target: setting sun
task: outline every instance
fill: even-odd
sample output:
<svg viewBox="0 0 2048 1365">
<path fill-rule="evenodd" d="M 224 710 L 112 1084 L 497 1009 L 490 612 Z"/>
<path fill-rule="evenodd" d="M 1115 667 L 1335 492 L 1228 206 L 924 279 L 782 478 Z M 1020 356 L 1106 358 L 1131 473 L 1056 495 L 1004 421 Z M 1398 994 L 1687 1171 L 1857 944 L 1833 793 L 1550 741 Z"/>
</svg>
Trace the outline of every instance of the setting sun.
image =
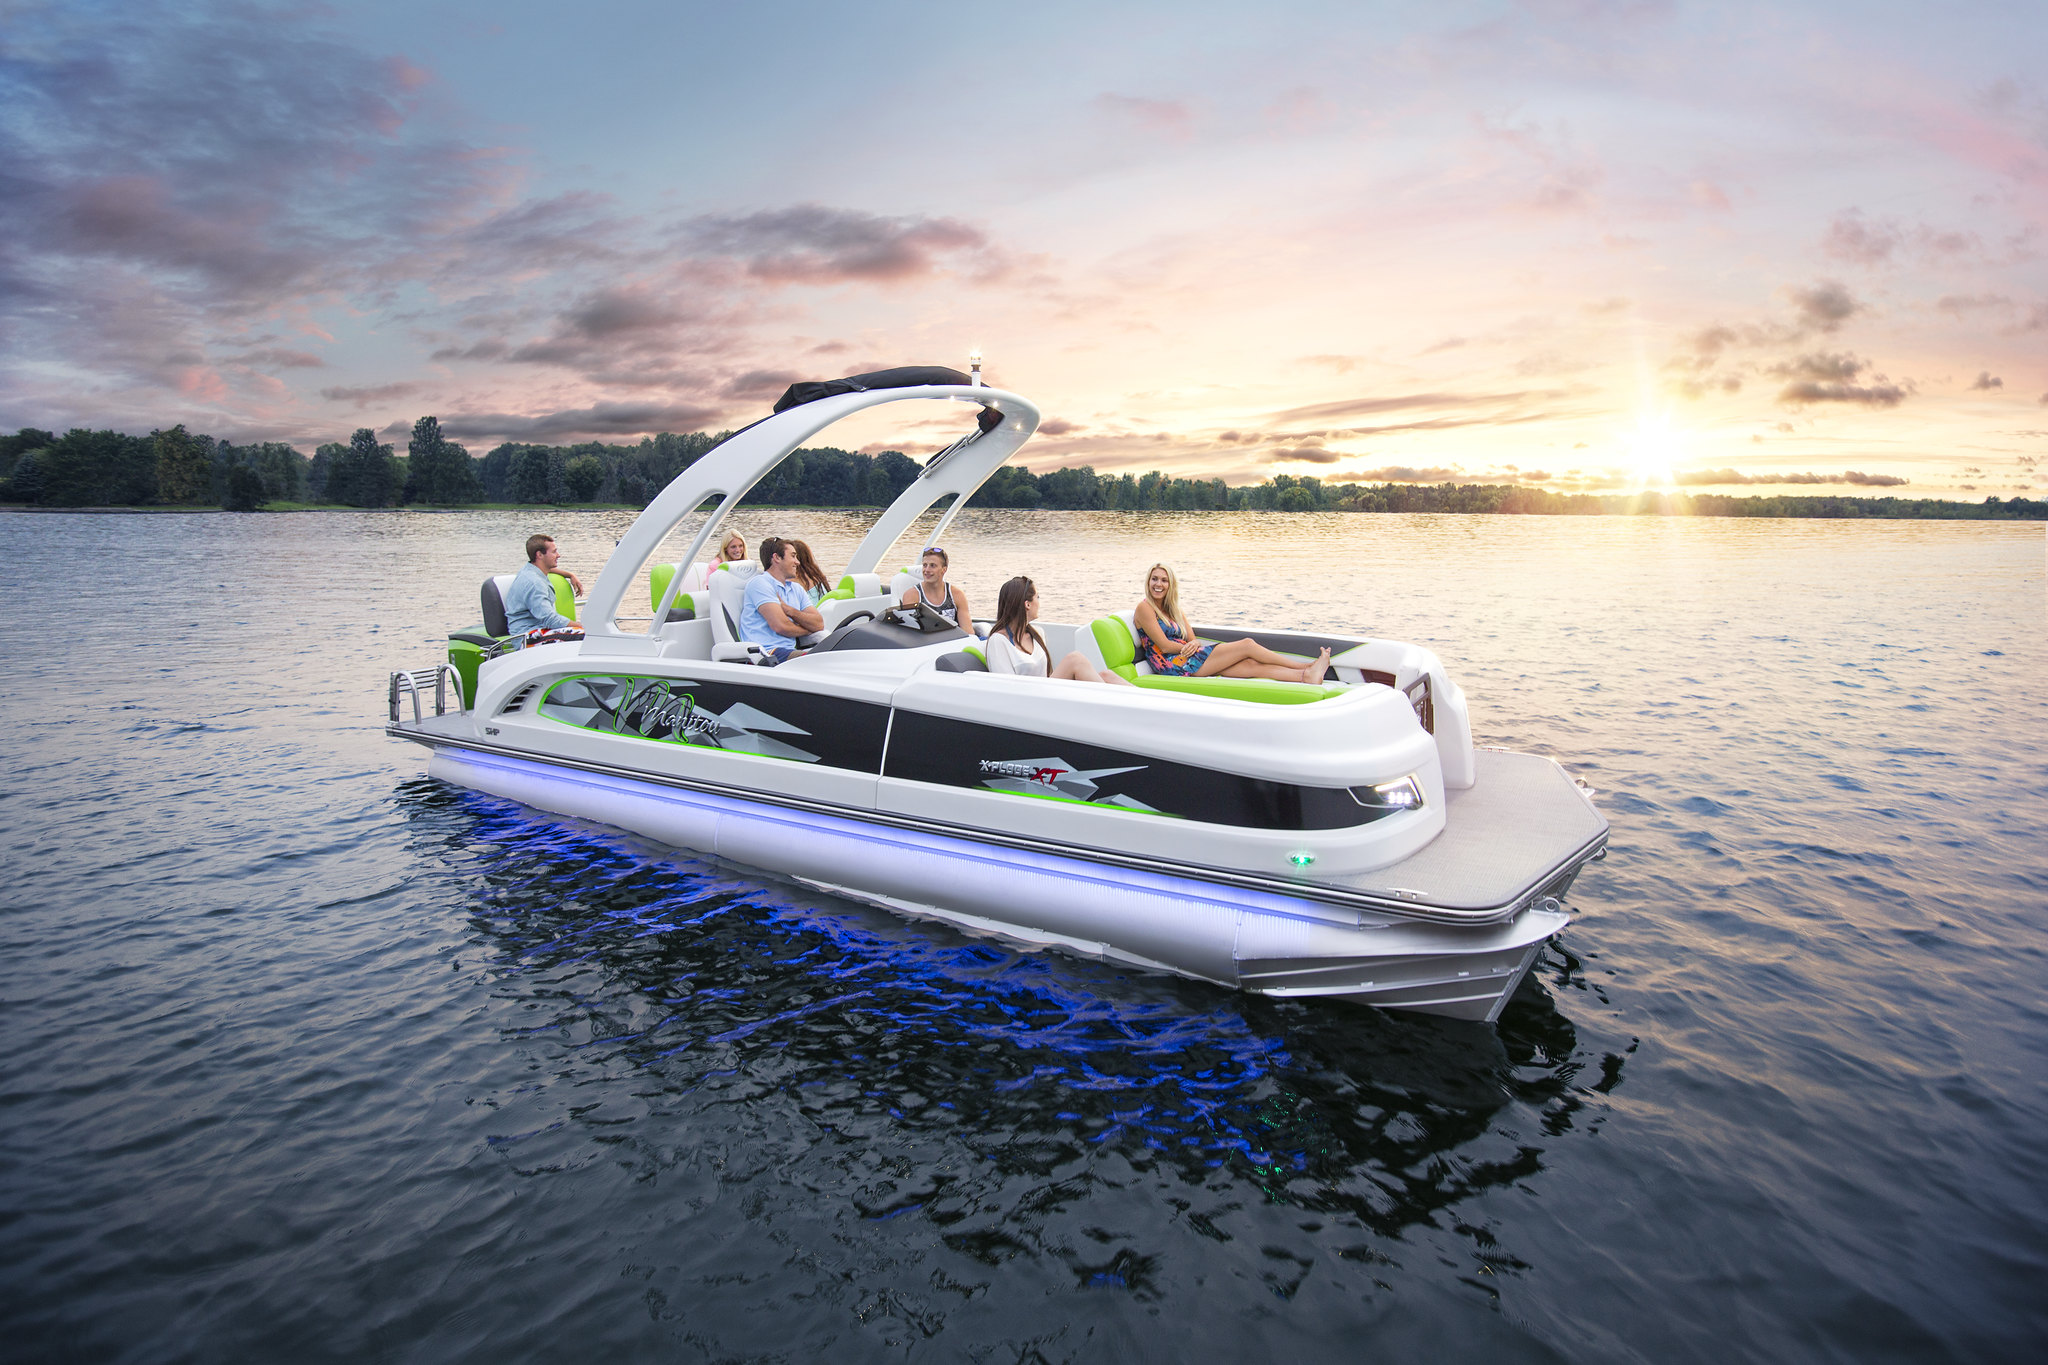
<svg viewBox="0 0 2048 1365">
<path fill-rule="evenodd" d="M 1684 456 L 1682 436 L 1672 425 L 1669 412 L 1652 417 L 1646 414 L 1639 419 L 1636 429 L 1626 439 L 1627 466 L 1633 490 L 1672 487 L 1674 469 Z"/>
</svg>

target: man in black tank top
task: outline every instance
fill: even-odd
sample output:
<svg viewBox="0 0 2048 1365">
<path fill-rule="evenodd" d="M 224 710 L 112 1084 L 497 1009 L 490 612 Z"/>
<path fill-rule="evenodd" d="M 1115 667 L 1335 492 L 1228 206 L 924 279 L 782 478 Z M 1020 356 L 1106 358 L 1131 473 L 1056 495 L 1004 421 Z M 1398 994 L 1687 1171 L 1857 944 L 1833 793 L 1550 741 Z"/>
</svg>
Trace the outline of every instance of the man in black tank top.
<svg viewBox="0 0 2048 1365">
<path fill-rule="evenodd" d="M 922 552 L 920 566 L 922 580 L 903 596 L 900 606 L 909 607 L 921 604 L 927 606 L 964 630 L 973 631 L 973 617 L 964 593 L 953 587 L 947 580 L 949 557 L 942 547 L 932 546 Z"/>
</svg>

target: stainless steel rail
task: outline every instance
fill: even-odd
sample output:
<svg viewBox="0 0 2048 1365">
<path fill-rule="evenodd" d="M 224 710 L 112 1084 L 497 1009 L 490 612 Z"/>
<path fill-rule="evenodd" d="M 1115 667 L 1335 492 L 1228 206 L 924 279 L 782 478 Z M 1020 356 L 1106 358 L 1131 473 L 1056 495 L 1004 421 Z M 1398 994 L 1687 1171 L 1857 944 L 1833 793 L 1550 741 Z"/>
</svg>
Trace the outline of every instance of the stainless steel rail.
<svg viewBox="0 0 2048 1365">
<path fill-rule="evenodd" d="M 467 709 L 460 705 L 461 694 L 460 679 L 452 664 L 444 662 L 429 669 L 390 672 L 389 681 L 388 704 L 389 721 L 393 725 L 401 724 L 400 705 L 401 693 L 410 694 L 412 701 L 412 721 L 416 724 L 423 720 L 423 691 L 431 682 L 435 717 L 446 714 L 451 690 L 457 701 L 457 711 Z"/>
</svg>

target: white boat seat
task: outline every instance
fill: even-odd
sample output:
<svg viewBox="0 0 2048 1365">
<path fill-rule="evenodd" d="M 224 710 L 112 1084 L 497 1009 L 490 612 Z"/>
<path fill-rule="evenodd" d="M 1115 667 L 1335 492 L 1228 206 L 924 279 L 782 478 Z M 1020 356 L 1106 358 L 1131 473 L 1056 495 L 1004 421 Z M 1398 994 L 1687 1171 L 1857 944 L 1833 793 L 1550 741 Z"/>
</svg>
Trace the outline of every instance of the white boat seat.
<svg viewBox="0 0 2048 1365">
<path fill-rule="evenodd" d="M 817 607 L 823 617 L 825 634 L 843 621 L 861 612 L 878 615 L 895 601 L 884 593 L 885 581 L 877 574 L 843 575 L 835 589 L 818 602 Z"/>
<path fill-rule="evenodd" d="M 710 610 L 713 642 L 710 655 L 714 661 L 735 662 L 759 661 L 766 655 L 761 646 L 748 643 L 740 639 L 738 625 L 747 582 L 762 571 L 758 563 L 738 561 L 720 566 L 709 575 Z"/>
</svg>

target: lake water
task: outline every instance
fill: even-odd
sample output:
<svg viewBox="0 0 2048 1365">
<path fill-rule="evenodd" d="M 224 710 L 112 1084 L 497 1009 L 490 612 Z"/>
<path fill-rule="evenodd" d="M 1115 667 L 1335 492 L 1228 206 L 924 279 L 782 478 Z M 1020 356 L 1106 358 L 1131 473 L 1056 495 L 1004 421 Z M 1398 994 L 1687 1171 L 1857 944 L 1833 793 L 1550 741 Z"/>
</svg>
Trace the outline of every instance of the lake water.
<svg viewBox="0 0 2048 1365">
<path fill-rule="evenodd" d="M 0 915 L 0 1354 L 23 1359 L 578 1359 L 1992 1361 L 2037 1358 L 2048 1323 L 2048 937 L 2048 640 L 2042 527 L 1989 523 L 966 512 L 947 538 L 961 582 L 984 611 L 1003 577 L 1029 571 L 1055 621 L 1127 607 L 1154 559 L 1175 564 L 1195 616 L 1408 638 L 1434 648 L 1467 691 L 1478 741 L 1551 754 L 1600 791 L 1613 849 L 1575 888 L 1576 919 L 1495 1028 L 1248 996 L 1054 955 L 1018 953 L 427 781 L 424 751 L 381 734 L 386 671 L 429 664 L 530 530 L 550 529 L 588 582 L 627 520 L 617 514 L 4 515 L 20 622 L 5 697 L 7 890 Z M 852 514 L 748 512 L 744 530 L 803 535 L 835 569 L 866 524 Z"/>
</svg>

